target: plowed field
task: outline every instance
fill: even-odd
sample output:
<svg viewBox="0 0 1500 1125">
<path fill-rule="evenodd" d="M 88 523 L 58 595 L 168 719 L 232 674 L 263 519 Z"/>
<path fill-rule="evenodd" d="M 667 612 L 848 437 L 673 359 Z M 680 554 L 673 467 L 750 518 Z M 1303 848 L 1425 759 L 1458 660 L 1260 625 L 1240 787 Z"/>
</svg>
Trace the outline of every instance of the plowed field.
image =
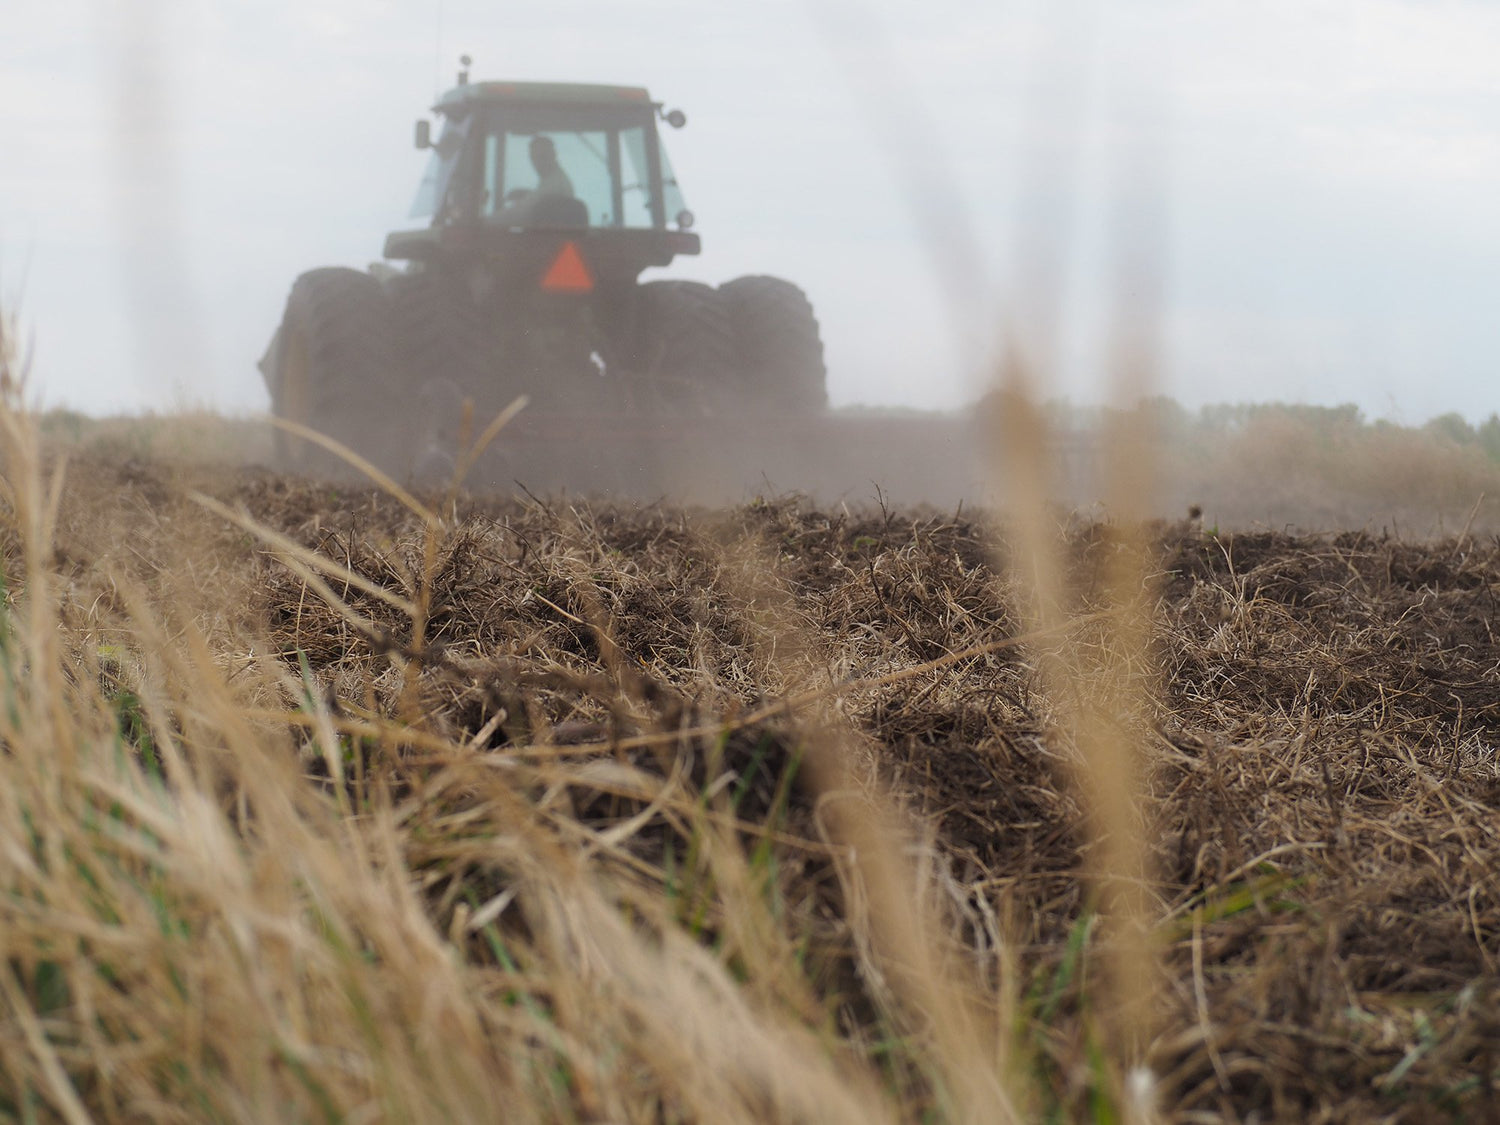
<svg viewBox="0 0 1500 1125">
<path fill-rule="evenodd" d="M 716 512 L 424 496 L 436 524 L 375 489 L 321 486 L 257 471 L 167 469 L 150 462 L 88 457 L 71 465 L 44 571 L 54 577 L 67 698 L 92 687 L 139 702 L 169 789 L 210 793 L 236 845 L 296 869 L 295 841 L 264 841 L 271 798 L 217 757 L 236 745 L 185 672 L 151 643 L 213 665 L 253 736 L 285 758 L 307 821 L 367 857 L 426 944 L 408 956 L 447 964 L 480 1013 L 431 1025 L 508 1060 L 484 1080 L 517 1098 L 516 1120 L 853 1120 L 808 1077 L 788 1092 L 755 1068 L 751 1026 L 828 1059 L 849 1097 L 901 1119 L 945 1117 L 962 1098 L 940 1061 L 942 1012 L 913 1017 L 900 983 L 874 969 L 843 843 L 824 815 L 830 793 L 805 765 L 819 738 L 845 749 L 851 776 L 896 809 L 975 1003 L 1001 1011 L 1012 1063 L 1003 1080 L 1025 1119 L 1091 1119 L 1122 1087 L 1100 1035 L 1097 902 L 1085 873 L 1093 841 L 1074 778 L 1078 760 L 1025 637 L 1005 527 L 938 512 L 819 510 L 783 497 Z M 1155 1013 L 1140 1052 L 1164 1121 L 1477 1119 L 1494 1111 L 1500 939 L 1500 655 L 1493 632 L 1500 549 L 1494 539 L 1237 533 L 1186 521 L 1149 528 L 1147 702 L 1123 723 L 1143 765 L 1148 798 L 1137 814 L 1149 854 Z M 288 1061 L 260 1071 L 193 1055 L 178 1078 L 162 1059 L 191 1049 L 176 1007 L 115 1026 L 71 1002 L 46 1009 L 35 984 L 44 946 L 16 939 L 8 953 L 37 1009 L 83 1104 L 122 1121 L 195 1089 L 219 1113 L 262 1079 L 308 1112 L 353 1113 L 366 1098 L 420 1116 L 425 1093 L 381 1087 L 381 1036 L 331 1044 L 330 1016 L 267 1015 Z M 738 999 L 666 989 L 652 1002 L 569 905 L 567 878 L 595 880 L 624 926 L 681 965 L 702 954 Z M 1074 520 L 1064 533 L 1075 652 L 1103 643 L 1104 575 L 1121 542 L 1110 526 Z M 243 974 L 297 972 L 255 915 L 216 923 L 213 888 L 174 888 L 170 863 L 160 877 L 187 933 L 247 926 Z M 246 863 L 245 897 L 265 912 L 319 880 Z M 213 1056 L 235 1041 L 203 977 L 182 986 L 209 1006 L 196 1048 Z M 18 621 L 26 610 L 25 529 L 6 530 L 5 565 Z M 23 1082 L 27 1037 L 0 1022 L 4 1072 Z M 366 934 L 367 989 L 406 955 Z M 368 1015 L 427 1028 L 417 1000 Z M 714 1069 L 730 1093 L 681 1077 L 695 1066 Z M 673 1057 L 650 1011 L 683 1033 Z M 137 1042 L 123 1072 L 107 1060 Z M 128 974 L 113 987 L 143 1002 Z M 59 1104 L 31 1077 L 37 1104 Z"/>
</svg>

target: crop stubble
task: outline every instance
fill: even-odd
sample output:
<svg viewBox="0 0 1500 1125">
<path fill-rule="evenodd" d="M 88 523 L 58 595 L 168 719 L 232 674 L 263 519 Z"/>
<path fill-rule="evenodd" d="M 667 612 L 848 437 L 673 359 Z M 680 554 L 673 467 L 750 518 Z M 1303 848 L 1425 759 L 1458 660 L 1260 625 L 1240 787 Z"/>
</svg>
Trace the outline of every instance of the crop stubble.
<svg viewBox="0 0 1500 1125">
<path fill-rule="evenodd" d="M 818 511 L 787 497 L 715 512 L 463 499 L 428 558 L 422 524 L 386 496 L 254 472 L 196 469 L 187 483 L 408 600 L 431 569 L 423 637 L 391 606 L 346 585 L 339 591 L 364 625 L 332 610 L 270 551 L 186 498 L 181 469 L 87 457 L 74 466 L 56 541 L 56 567 L 71 586 L 67 619 L 84 634 L 109 641 L 111 573 L 160 580 L 182 612 L 184 559 L 200 595 L 191 610 L 230 673 L 254 643 L 268 644 L 295 678 L 304 659 L 328 714 L 349 719 L 403 714 L 439 741 L 525 761 L 525 798 L 576 824 L 579 845 L 621 877 L 648 886 L 693 864 L 690 816 L 672 803 L 701 801 L 747 849 L 772 849 L 781 916 L 794 918 L 801 946 L 764 953 L 798 958 L 809 990 L 779 1000 L 815 1011 L 830 1002 L 848 1039 L 875 1055 L 884 987 L 855 956 L 836 864 L 815 804 L 789 777 L 801 752 L 797 723 L 776 701 L 801 693 L 835 706 L 856 734 L 859 767 L 929 830 L 945 915 L 984 979 L 1010 966 L 1018 975 L 1019 1027 L 1040 1105 L 1082 1112 L 1088 1069 L 1091 981 L 1069 969 L 1072 946 L 1092 932 L 1082 813 L 1066 772 L 1071 753 L 1025 646 L 1006 645 L 1019 629 L 1004 534 L 970 518 L 928 512 Z M 1494 1011 L 1497 898 L 1500 686 L 1492 627 L 1500 548 L 1494 539 L 1411 543 L 1364 533 L 1301 537 L 1273 533 L 1213 534 L 1188 521 L 1153 527 L 1152 710 L 1127 720 L 1147 748 L 1156 931 L 1167 973 L 1152 1060 L 1169 1120 L 1419 1119 L 1488 1110 L 1500 1028 Z M 362 808 L 376 790 L 462 816 L 475 795 L 436 784 L 452 761 L 411 746 L 389 761 L 360 743 L 340 766 L 308 753 L 307 776 Z M 464 909 L 506 892 L 506 871 L 445 865 L 443 846 L 413 839 L 408 856 L 438 931 L 458 933 Z M 1116 536 L 1107 524 L 1074 522 L 1065 530 L 1067 582 L 1081 614 L 1069 642 L 1077 655 L 1108 639 L 1091 613 Z M 705 940 L 751 948 L 713 890 L 682 884 L 683 912 Z M 747 570 L 783 591 L 781 616 L 758 612 Z M 919 1105 L 925 1080 L 893 1062 L 891 1081 Z M 469 958 L 494 956 L 477 934 L 460 943 Z M 784 649 L 791 626 L 812 644 Z"/>
</svg>

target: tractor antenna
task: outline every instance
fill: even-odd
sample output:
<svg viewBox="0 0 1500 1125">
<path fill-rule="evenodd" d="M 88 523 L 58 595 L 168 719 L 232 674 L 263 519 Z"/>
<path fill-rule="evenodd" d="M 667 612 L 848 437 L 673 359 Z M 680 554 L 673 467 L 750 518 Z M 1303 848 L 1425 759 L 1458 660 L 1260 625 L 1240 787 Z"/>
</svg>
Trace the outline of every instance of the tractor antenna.
<svg viewBox="0 0 1500 1125">
<path fill-rule="evenodd" d="M 472 64 L 472 60 L 469 55 L 465 54 L 460 56 L 460 63 L 462 68 L 457 75 L 457 84 L 461 86 L 468 84 L 469 78 L 469 68 Z"/>
<path fill-rule="evenodd" d="M 443 19 L 444 13 L 443 0 L 436 0 L 436 13 L 434 67 L 434 89 L 433 96 L 435 100 L 442 94 L 441 67 L 441 59 L 443 51 Z"/>
</svg>

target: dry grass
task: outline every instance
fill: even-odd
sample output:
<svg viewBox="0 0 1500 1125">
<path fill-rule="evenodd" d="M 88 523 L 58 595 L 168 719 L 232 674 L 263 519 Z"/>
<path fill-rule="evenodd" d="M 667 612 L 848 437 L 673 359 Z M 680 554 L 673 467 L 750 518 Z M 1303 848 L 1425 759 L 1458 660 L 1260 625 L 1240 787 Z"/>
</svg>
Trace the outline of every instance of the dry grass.
<svg viewBox="0 0 1500 1125">
<path fill-rule="evenodd" d="M 66 410 L 51 410 L 37 417 L 38 430 L 49 448 L 74 452 L 85 452 L 119 460 L 140 460 L 197 465 L 210 464 L 269 464 L 273 459 L 272 429 L 258 418 L 228 417 L 208 411 L 181 413 L 126 415 L 97 418 Z"/>
<path fill-rule="evenodd" d="M 1355 409 L 1282 406 L 1208 408 L 1193 418 L 1159 405 L 1146 411 L 1160 429 L 1156 444 L 1162 473 L 1155 503 L 1160 511 L 1179 516 L 1192 504 L 1200 505 L 1210 526 L 1239 529 L 1252 526 L 1326 532 L 1361 529 L 1416 539 L 1439 538 L 1470 530 L 1488 533 L 1500 531 L 1500 459 L 1481 442 L 1456 440 L 1435 422 L 1419 428 L 1364 421 Z"/>
<path fill-rule="evenodd" d="M 1417 546 L 1381 536 L 1211 535 L 1193 523 L 1157 526 L 1141 543 L 1105 524 L 1068 523 L 1056 558 L 1053 611 L 1040 613 L 1014 538 L 974 521 L 894 512 L 826 513 L 788 499 L 717 513 L 424 498 L 431 520 L 375 490 L 305 484 L 270 474 L 79 452 L 68 467 L 42 457 L 24 417 L 7 412 L 0 783 L 0 1112 L 41 1120 L 491 1120 L 656 1121 L 1109 1120 L 1126 1113 L 1172 1121 L 1473 1119 L 1491 1111 L 1495 1066 L 1496 734 L 1500 695 L 1491 625 L 1500 549 L 1471 536 Z M 1101 732 L 1139 758 L 1138 860 L 1111 860 L 1108 797 L 1088 789 Z M 1150 644 L 1133 641 L 1120 605 L 1142 603 Z M 1132 1100 L 1131 1067 L 1156 1076 L 1151 1097 Z M 1122 900 L 1121 862 L 1151 874 Z M 1122 910 L 1150 929 L 1134 955 Z M 1150 987 L 1121 973 L 1133 963 L 1161 975 Z"/>
</svg>

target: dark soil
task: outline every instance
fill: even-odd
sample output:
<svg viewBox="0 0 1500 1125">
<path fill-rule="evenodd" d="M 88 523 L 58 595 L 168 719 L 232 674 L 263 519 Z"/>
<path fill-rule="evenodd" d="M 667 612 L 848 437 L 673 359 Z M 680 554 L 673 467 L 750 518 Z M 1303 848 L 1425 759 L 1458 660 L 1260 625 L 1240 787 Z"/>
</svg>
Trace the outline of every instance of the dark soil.
<svg viewBox="0 0 1500 1125">
<path fill-rule="evenodd" d="M 816 838 L 808 802 L 783 784 L 799 753 L 795 725 L 766 704 L 829 681 L 871 764 L 907 805 L 932 817 L 949 868 L 969 899 L 1007 920 L 1029 981 L 1052 982 L 1092 898 L 1082 875 L 1083 818 L 1027 648 L 978 651 L 942 669 L 876 686 L 862 682 L 989 645 L 1020 632 L 1002 534 L 980 520 L 933 513 L 825 512 L 786 498 L 719 512 L 463 499 L 427 560 L 421 522 L 389 498 L 367 490 L 320 487 L 261 473 L 224 473 L 206 491 L 406 599 L 429 598 L 427 631 L 367 594 L 349 589 L 347 603 L 376 627 L 362 632 L 323 604 L 272 553 L 253 546 L 245 615 L 292 667 L 305 658 L 327 696 L 344 707 L 407 715 L 438 734 L 495 748 L 548 739 L 564 753 L 615 755 L 661 773 L 685 766 L 700 781 L 729 768 L 745 781 L 734 811 L 747 824 L 765 823 L 788 801 L 780 832 Z M 1153 528 L 1155 703 L 1140 727 L 1149 776 L 1155 905 L 1167 973 L 1154 1060 L 1171 1120 L 1478 1120 L 1491 1113 L 1500 1027 L 1494 962 L 1500 953 L 1500 654 L 1493 634 L 1500 542 L 1467 538 L 1418 544 L 1362 533 L 1301 537 L 1269 532 L 1212 534 L 1186 523 Z M 125 510 L 193 512 L 173 483 L 137 466 L 89 466 Z M 1114 540 L 1106 527 L 1075 525 L 1067 545 L 1077 611 L 1089 612 Z M 813 848 L 798 863 L 828 951 L 840 942 L 835 883 Z M 573 795 L 576 816 L 603 824 L 635 814 L 641 803 L 602 791 Z M 652 743 L 640 736 L 750 715 L 728 740 L 696 735 Z M 1086 985 L 1067 981 L 1051 1019 L 1061 1027 L 1086 1016 Z M 674 831 L 665 819 L 632 838 L 641 855 L 659 857 Z M 1065 1057 L 1051 1058 L 1059 1106 L 1075 1105 Z M 420 666 L 414 690 L 392 671 L 393 656 Z M 774 587 L 781 607 L 766 612 L 762 586 Z"/>
</svg>

